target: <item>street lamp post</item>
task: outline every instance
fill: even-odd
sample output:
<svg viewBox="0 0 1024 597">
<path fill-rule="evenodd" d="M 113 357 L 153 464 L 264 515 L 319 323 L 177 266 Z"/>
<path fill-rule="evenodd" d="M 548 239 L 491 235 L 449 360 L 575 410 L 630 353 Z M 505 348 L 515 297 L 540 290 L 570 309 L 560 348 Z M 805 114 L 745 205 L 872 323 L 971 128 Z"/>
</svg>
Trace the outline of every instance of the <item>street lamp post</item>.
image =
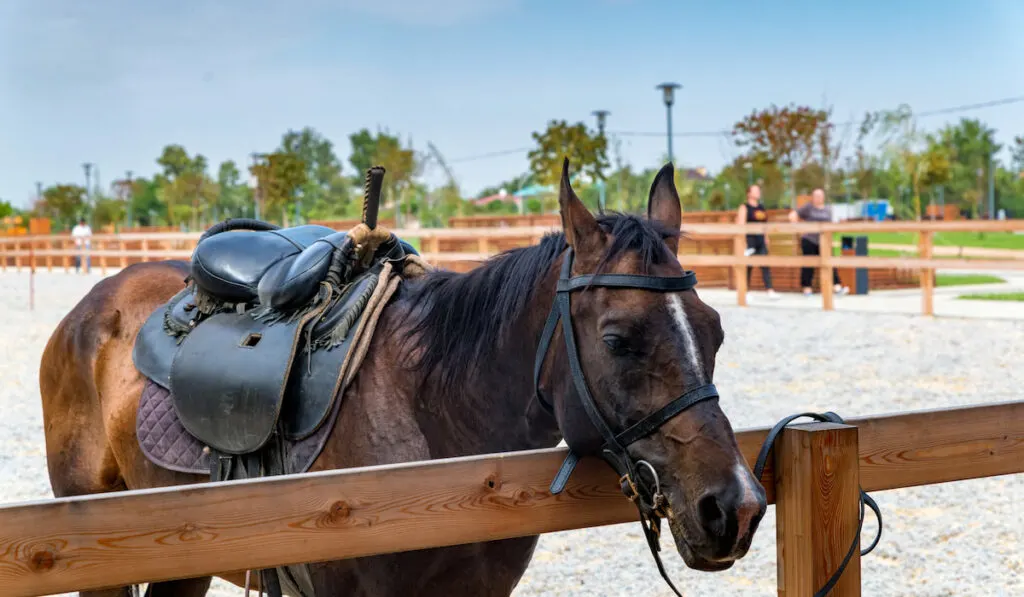
<svg viewBox="0 0 1024 597">
<path fill-rule="evenodd" d="M 597 120 L 598 131 L 600 138 L 605 138 L 605 130 L 606 120 L 610 112 L 606 110 L 595 110 L 593 113 Z M 599 191 L 599 211 L 604 212 L 606 201 L 606 188 L 604 178 L 600 174 L 597 182 Z"/>
<path fill-rule="evenodd" d="M 128 228 L 131 228 L 133 223 L 132 217 L 133 215 L 132 211 L 134 191 L 133 186 L 133 172 L 130 170 L 126 170 L 126 183 L 127 187 L 126 200 L 126 208 L 127 224 Z"/>
<path fill-rule="evenodd" d="M 655 87 L 663 91 L 663 101 L 666 107 L 667 125 L 667 138 L 668 158 L 669 162 L 673 162 L 672 131 L 672 114 L 671 109 L 674 102 L 674 96 L 675 90 L 682 87 L 680 84 L 672 82 L 666 82 Z"/>
<path fill-rule="evenodd" d="M 724 192 L 725 206 L 726 210 L 730 210 L 730 184 L 726 181 L 724 184 Z"/>
<path fill-rule="evenodd" d="M 752 171 L 753 164 L 749 161 L 744 163 L 743 167 L 747 170 L 748 176 L 748 187 L 753 185 L 753 169 Z"/>
</svg>

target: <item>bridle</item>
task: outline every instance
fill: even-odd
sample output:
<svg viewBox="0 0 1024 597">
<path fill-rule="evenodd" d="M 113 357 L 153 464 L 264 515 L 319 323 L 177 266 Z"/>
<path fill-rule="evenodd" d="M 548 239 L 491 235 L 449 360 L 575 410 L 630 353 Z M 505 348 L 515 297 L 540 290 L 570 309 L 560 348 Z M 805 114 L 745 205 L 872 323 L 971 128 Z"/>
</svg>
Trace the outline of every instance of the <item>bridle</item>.
<svg viewBox="0 0 1024 597">
<path fill-rule="evenodd" d="M 535 393 L 539 403 L 549 414 L 554 415 L 554 406 L 540 392 L 540 376 L 557 324 L 561 321 L 571 376 L 577 393 L 589 418 L 604 440 L 600 455 L 618 474 L 622 491 L 637 507 L 646 539 L 662 576 L 676 594 L 682 596 L 668 577 L 659 555 L 660 521 L 666 517 L 667 500 L 661 490 L 659 479 L 652 465 L 644 460 L 634 460 L 626 450 L 629 445 L 650 435 L 671 419 L 699 403 L 719 397 L 716 387 L 710 383 L 691 388 L 672 401 L 621 432 L 615 433 L 601 414 L 589 390 L 580 361 L 571 318 L 571 292 L 592 287 L 644 289 L 661 292 L 675 292 L 693 289 L 697 283 L 695 272 L 687 271 L 681 276 L 651 276 L 631 274 L 591 274 L 571 276 L 574 252 L 570 246 L 563 261 L 557 285 L 555 300 L 542 333 L 535 359 L 534 376 Z M 581 455 L 570 447 L 570 451 L 551 484 L 550 493 L 557 494 L 563 490 Z"/>
<path fill-rule="evenodd" d="M 534 376 L 535 395 L 540 405 L 551 415 L 555 416 L 553 404 L 544 397 L 540 390 L 540 376 L 557 324 L 561 321 L 572 380 L 587 415 L 604 440 L 600 455 L 618 473 L 621 490 L 637 507 L 646 540 L 662 577 L 677 596 L 681 595 L 667 575 L 659 554 L 660 521 L 667 516 L 667 501 L 661 489 L 657 473 L 648 461 L 632 459 L 626 448 L 633 443 L 651 434 L 667 422 L 696 404 L 720 397 L 713 383 L 703 384 L 688 390 L 668 404 L 621 432 L 615 433 L 602 416 L 590 392 L 582 370 L 572 325 L 570 296 L 573 291 L 594 287 L 643 289 L 664 292 L 686 291 L 697 285 L 695 272 L 687 271 L 681 276 L 664 277 L 629 274 L 591 274 L 572 276 L 573 250 L 570 246 L 562 263 L 553 306 L 543 329 L 535 359 Z M 874 500 L 861 489 L 859 498 L 860 514 L 856 536 L 843 560 L 822 588 L 814 593 L 814 597 L 824 597 L 835 587 L 857 547 L 867 505 L 878 518 L 878 530 L 874 541 L 860 553 L 865 556 L 878 545 L 882 530 L 881 512 Z M 753 470 L 755 478 L 760 480 L 775 441 L 783 430 L 797 418 L 808 417 L 820 421 L 844 423 L 838 415 L 830 412 L 825 414 L 805 413 L 787 417 L 772 428 L 761 448 Z M 581 455 L 571 448 L 550 486 L 552 495 L 562 493 Z M 648 472 L 649 480 L 640 472 Z"/>
</svg>

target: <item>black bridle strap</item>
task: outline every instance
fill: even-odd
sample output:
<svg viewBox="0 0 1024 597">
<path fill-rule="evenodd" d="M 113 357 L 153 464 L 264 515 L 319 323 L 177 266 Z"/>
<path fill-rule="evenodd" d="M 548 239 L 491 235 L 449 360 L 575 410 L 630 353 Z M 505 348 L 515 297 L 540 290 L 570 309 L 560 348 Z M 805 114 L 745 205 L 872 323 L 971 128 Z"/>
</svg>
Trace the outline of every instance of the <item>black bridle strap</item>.
<svg viewBox="0 0 1024 597">
<path fill-rule="evenodd" d="M 717 399 L 719 395 L 714 384 L 706 384 L 685 393 L 668 404 L 620 433 L 616 438 L 622 446 L 627 446 L 651 434 L 675 416 L 700 402 L 711 399 Z"/>
<path fill-rule="evenodd" d="M 860 552 L 862 556 L 867 555 L 873 551 L 880 541 L 883 525 L 880 509 L 874 499 L 860 488 L 859 493 L 859 502 L 860 511 L 858 525 L 855 537 L 846 555 L 836 570 L 823 587 L 814 593 L 814 597 L 826 597 L 840 579 L 855 551 L 863 525 L 866 504 L 874 513 L 878 522 L 878 531 L 872 543 L 865 549 Z M 792 415 L 783 419 L 772 428 L 761 448 L 752 473 L 756 479 L 760 480 L 775 442 L 785 427 L 797 419 L 805 417 L 821 422 L 828 422 L 841 424 L 845 423 L 840 416 L 832 412 L 822 414 L 816 413 L 804 413 Z"/>
<path fill-rule="evenodd" d="M 695 273 L 691 271 L 676 277 L 660 277 L 631 274 L 590 274 L 580 275 L 569 278 L 563 277 L 558 281 L 557 292 L 569 292 L 591 286 L 600 287 L 646 289 L 665 292 L 690 290 L 695 287 L 697 282 Z"/>
</svg>

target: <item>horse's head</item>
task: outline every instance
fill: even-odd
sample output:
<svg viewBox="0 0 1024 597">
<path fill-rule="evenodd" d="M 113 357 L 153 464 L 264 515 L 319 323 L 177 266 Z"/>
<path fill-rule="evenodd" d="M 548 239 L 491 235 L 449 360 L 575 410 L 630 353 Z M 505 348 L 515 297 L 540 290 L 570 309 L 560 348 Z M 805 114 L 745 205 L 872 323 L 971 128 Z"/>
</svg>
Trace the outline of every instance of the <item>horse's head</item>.
<svg viewBox="0 0 1024 597">
<path fill-rule="evenodd" d="M 599 273 L 644 276 L 638 284 L 628 284 L 633 278 L 614 278 L 619 282 L 576 289 L 571 295 L 571 317 L 583 380 L 608 427 L 617 434 L 671 404 L 695 389 L 711 389 L 716 356 L 725 336 L 718 313 L 698 297 L 676 257 L 681 223 L 681 208 L 670 164 L 660 170 L 650 190 L 647 219 L 621 215 L 594 217 L 574 193 L 567 177 L 567 161 L 560 188 L 560 206 L 565 237 L 573 252 L 571 276 Z M 652 431 L 624 446 L 634 470 L 648 488 L 657 487 L 665 503 L 659 504 L 659 515 L 667 519 L 678 550 L 688 566 L 703 570 L 723 570 L 745 554 L 766 508 L 765 494 L 740 453 L 731 425 L 714 398 L 694 401 L 672 416 L 673 406 L 663 411 L 670 416 Z M 599 455 L 608 438 L 587 412 L 567 350 L 551 350 L 545 384 L 552 392 L 555 414 L 568 445 L 577 453 Z M 653 278 L 670 278 L 670 290 L 642 285 Z M 551 341 L 561 349 L 565 337 Z"/>
</svg>

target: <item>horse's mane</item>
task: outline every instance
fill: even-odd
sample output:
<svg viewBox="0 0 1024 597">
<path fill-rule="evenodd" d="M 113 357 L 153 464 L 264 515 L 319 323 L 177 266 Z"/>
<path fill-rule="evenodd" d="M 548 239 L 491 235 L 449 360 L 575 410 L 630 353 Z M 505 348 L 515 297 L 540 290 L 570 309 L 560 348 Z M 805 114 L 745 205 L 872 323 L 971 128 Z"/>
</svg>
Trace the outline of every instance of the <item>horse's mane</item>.
<svg viewBox="0 0 1024 597">
<path fill-rule="evenodd" d="M 544 236 L 538 245 L 506 251 L 491 258 L 479 267 L 465 274 L 442 271 L 432 272 L 420 280 L 407 286 L 402 297 L 415 305 L 410 313 L 417 320 L 405 336 L 408 342 L 425 349 L 418 351 L 404 350 L 406 354 L 419 352 L 419 357 L 408 365 L 422 371 L 438 371 L 441 396 L 452 394 L 473 368 L 494 361 L 513 324 L 520 320 L 531 303 L 535 290 L 567 247 L 564 232 L 553 232 Z M 598 266 L 598 272 L 609 262 L 627 251 L 638 253 L 645 274 L 650 266 L 668 262 L 674 259 L 664 242 L 665 238 L 678 233 L 668 230 L 654 222 L 632 215 L 611 213 L 598 216 L 598 224 L 614 238 Z M 406 349 L 415 347 L 407 343 Z"/>
</svg>

